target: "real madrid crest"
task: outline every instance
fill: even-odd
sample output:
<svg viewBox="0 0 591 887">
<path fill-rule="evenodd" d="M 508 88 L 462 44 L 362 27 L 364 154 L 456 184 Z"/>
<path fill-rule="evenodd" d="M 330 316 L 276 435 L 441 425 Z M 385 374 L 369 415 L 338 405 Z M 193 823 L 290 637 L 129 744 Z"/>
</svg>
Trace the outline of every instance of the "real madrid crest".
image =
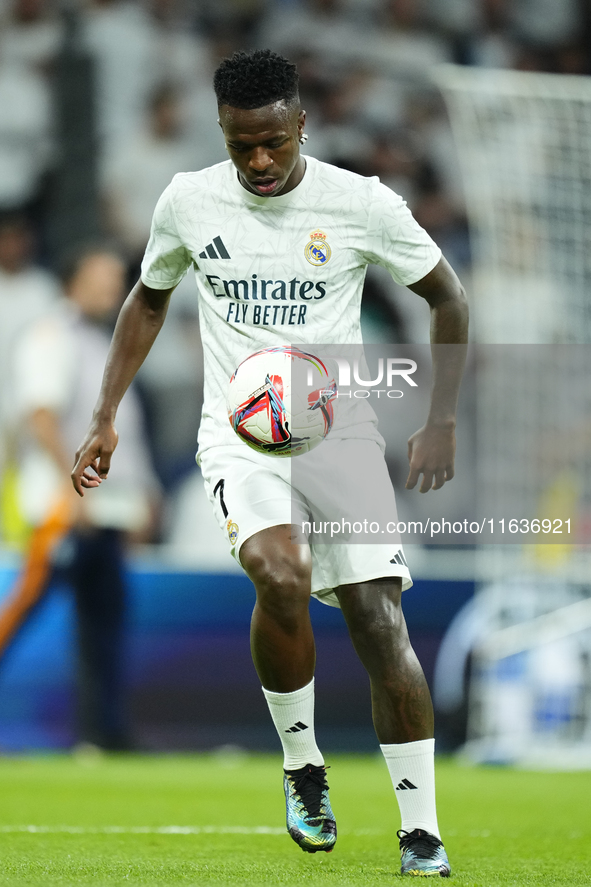
<svg viewBox="0 0 591 887">
<path fill-rule="evenodd" d="M 331 254 L 331 249 L 326 240 L 327 235 L 322 230 L 316 230 L 311 233 L 311 239 L 305 247 L 305 257 L 310 264 L 317 266 L 323 266 L 330 260 Z"/>
<path fill-rule="evenodd" d="M 230 543 L 234 546 L 237 540 L 238 533 L 239 529 L 238 525 L 231 520 L 228 520 L 227 525 L 227 530 Z"/>
</svg>

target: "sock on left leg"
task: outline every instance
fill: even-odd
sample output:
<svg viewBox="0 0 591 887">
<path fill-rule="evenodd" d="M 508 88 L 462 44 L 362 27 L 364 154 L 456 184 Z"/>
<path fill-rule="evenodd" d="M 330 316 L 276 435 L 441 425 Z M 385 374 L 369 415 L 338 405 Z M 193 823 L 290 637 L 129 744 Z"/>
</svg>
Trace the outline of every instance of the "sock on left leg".
<svg viewBox="0 0 591 887">
<path fill-rule="evenodd" d="M 408 832 L 418 828 L 427 831 L 440 839 L 437 819 L 435 795 L 434 756 L 434 739 L 428 739 L 408 743 L 380 745 L 393 783 L 401 814 L 402 821 L 401 828 Z"/>
<path fill-rule="evenodd" d="M 284 770 L 296 770 L 308 764 L 321 767 L 324 763 L 324 759 L 316 743 L 314 727 L 314 678 L 309 684 L 293 692 L 283 693 L 275 692 L 262 688 L 284 751 Z"/>
</svg>

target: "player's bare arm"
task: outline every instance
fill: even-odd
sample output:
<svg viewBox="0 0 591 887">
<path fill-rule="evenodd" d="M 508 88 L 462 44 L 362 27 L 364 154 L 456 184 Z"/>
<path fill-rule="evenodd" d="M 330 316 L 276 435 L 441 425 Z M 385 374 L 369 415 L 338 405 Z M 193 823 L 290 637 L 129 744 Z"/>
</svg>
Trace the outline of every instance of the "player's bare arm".
<svg viewBox="0 0 591 887">
<path fill-rule="evenodd" d="M 76 454 L 74 467 L 71 476 L 74 487 L 80 496 L 84 496 L 84 488 L 97 487 L 108 475 L 112 455 L 117 443 L 117 434 L 114 423 L 118 407 L 126 391 L 146 357 L 161 328 L 167 313 L 170 296 L 174 288 L 160 290 L 152 289 L 139 280 L 125 301 L 118 318 L 105 369 L 100 393 L 87 434 Z"/>
<path fill-rule="evenodd" d="M 430 335 L 432 346 L 433 368 L 431 398 L 429 414 L 425 425 L 411 436 L 408 442 L 409 473 L 406 484 L 406 489 L 414 489 L 422 473 L 423 477 L 419 490 L 422 494 L 432 489 L 439 489 L 454 476 L 456 412 L 459 390 L 465 361 L 468 330 L 468 307 L 465 292 L 457 276 L 443 256 L 433 270 L 409 288 L 428 302 L 431 313 Z M 457 347 L 437 347 L 452 345 Z"/>
</svg>

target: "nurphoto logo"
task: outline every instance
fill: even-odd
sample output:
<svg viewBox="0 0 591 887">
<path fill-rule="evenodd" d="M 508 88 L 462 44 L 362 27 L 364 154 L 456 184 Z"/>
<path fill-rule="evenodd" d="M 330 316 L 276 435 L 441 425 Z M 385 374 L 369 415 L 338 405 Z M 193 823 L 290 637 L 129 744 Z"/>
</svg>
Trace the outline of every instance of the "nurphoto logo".
<svg viewBox="0 0 591 887">
<path fill-rule="evenodd" d="M 351 388 L 351 363 L 347 358 L 335 357 L 333 359 L 338 366 L 338 386 L 337 397 L 365 399 L 374 395 L 379 398 L 382 394 L 391 399 L 398 399 L 404 397 L 404 391 L 393 387 L 395 383 L 401 381 L 412 387 L 418 387 L 416 382 L 410 377 L 417 371 L 417 362 L 408 358 L 378 358 L 376 376 L 372 379 L 364 379 L 361 374 L 366 371 L 360 369 L 360 362 L 357 358 L 353 360 L 353 380 L 360 388 Z M 313 387 L 314 383 L 312 371 L 308 370 L 307 381 L 308 387 Z M 382 385 L 387 387 L 378 387 Z"/>
</svg>

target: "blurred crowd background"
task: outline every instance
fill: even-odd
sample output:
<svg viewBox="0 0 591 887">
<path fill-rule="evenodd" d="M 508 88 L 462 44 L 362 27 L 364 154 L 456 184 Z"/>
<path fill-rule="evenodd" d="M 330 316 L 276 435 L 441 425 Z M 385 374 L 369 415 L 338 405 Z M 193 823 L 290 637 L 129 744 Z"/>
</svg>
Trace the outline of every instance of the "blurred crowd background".
<svg viewBox="0 0 591 887">
<path fill-rule="evenodd" d="M 198 571 L 187 578 L 143 579 L 142 567 L 135 573 L 134 716 L 157 748 L 222 741 L 230 729 L 196 736 L 203 710 L 216 702 L 241 722 L 242 739 L 251 725 L 253 746 L 260 745 L 259 718 L 266 722 L 254 673 L 247 693 L 235 675 L 251 674 L 245 632 L 250 604 L 241 578 L 210 512 L 194 460 L 202 397 L 202 368 L 196 288 L 190 273 L 174 293 L 167 321 L 119 415 L 121 442 L 105 497 L 93 494 L 74 506 L 68 478 L 75 450 L 89 421 L 117 311 L 137 277 L 155 203 L 175 172 L 197 169 L 226 159 L 211 80 L 219 61 L 235 50 L 270 47 L 298 63 L 309 138 L 304 153 L 381 180 L 405 198 L 418 221 L 433 236 L 470 291 L 471 251 L 461 174 L 445 107 L 431 72 L 441 64 L 573 74 L 591 74 L 591 6 L 583 0 L 0 0 L 0 552 L 18 552 L 4 578 L 11 583 L 26 555 L 13 609 L 4 600 L 0 620 L 0 657 L 51 579 L 66 579 L 74 590 L 78 639 L 79 737 L 107 749 L 128 747 L 121 677 L 122 640 L 125 629 L 124 553 L 127 541 L 148 544 L 168 563 Z M 56 650 L 55 637 L 39 626 L 26 656 L 16 652 L 2 675 L 13 693 L 4 698 L 2 742 L 15 747 L 71 744 L 74 732 L 67 724 L 63 661 L 36 658 L 38 650 Z M 428 306 L 373 267 L 366 278 L 362 324 L 366 343 L 427 343 Z M 409 599 L 408 623 L 424 633 L 413 638 L 431 681 L 436 650 L 446 625 L 474 591 L 474 567 L 463 554 L 442 597 L 423 568 L 423 598 Z M 369 721 L 363 673 L 351 658 L 345 633 L 325 612 L 324 705 L 338 725 L 337 685 L 348 702 L 352 724 Z M 25 683 L 36 726 L 10 740 L 15 713 L 23 714 Z M 219 581 L 202 575 L 216 570 L 226 574 L 222 596 Z M 53 624 L 49 607 L 42 626 Z M 68 514 L 61 508 L 69 488 Z"/>
<path fill-rule="evenodd" d="M 270 47 L 298 62 L 303 105 L 308 114 L 306 151 L 321 159 L 380 179 L 405 197 L 419 222 L 426 228 L 464 279 L 469 277 L 470 252 L 461 181 L 454 146 L 442 100 L 431 80 L 431 68 L 442 63 L 585 74 L 591 70 L 591 14 L 584 0 L 334 0 L 90 0 L 81 3 L 52 0 L 0 0 L 0 386 L 10 388 L 12 352 L 24 327 L 64 297 L 63 268 L 75 247 L 91 244 L 121 258 L 118 301 L 137 276 L 155 202 L 176 171 L 199 168 L 226 159 L 210 79 L 220 59 L 238 48 Z M 188 518 L 179 518 L 195 482 L 194 450 L 201 403 L 201 366 L 196 295 L 190 274 L 175 294 L 165 329 L 137 379 L 157 484 L 158 516 L 146 529 L 148 539 L 184 543 Z M 363 321 L 366 341 L 425 342 L 429 333 L 423 307 L 378 272 L 368 275 Z M 4 538 L 15 532 L 14 515 L 4 521 Z M 3 428 L 12 422 L 4 396 Z M 100 322 L 112 323 L 112 309 Z"/>
</svg>

